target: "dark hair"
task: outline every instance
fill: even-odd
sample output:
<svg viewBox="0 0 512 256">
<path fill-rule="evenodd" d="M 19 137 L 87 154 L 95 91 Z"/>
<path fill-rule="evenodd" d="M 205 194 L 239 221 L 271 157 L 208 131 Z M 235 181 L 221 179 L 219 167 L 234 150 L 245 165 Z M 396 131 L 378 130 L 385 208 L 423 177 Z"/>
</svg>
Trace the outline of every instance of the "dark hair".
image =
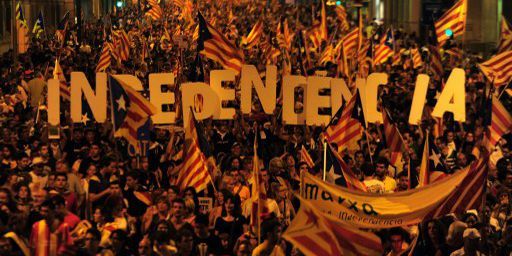
<svg viewBox="0 0 512 256">
<path fill-rule="evenodd" d="M 388 168 L 389 163 L 387 159 L 385 158 L 381 157 L 377 159 L 376 164 L 376 165 L 380 164 L 383 164 L 386 169 Z"/>
<path fill-rule="evenodd" d="M 196 215 L 196 216 L 194 220 L 196 224 L 200 224 L 208 226 L 209 224 L 209 219 L 207 215 L 203 214 L 200 214 Z"/>
<path fill-rule="evenodd" d="M 65 206 L 65 201 L 64 197 L 61 197 L 63 196 L 57 194 L 57 195 L 52 196 L 50 199 L 54 207 L 60 206 L 63 205 Z"/>
<path fill-rule="evenodd" d="M 360 166 L 361 170 L 365 176 L 371 176 L 375 174 L 375 170 L 373 165 L 370 163 L 366 163 L 366 161 L 361 167 Z"/>
<path fill-rule="evenodd" d="M 58 177 L 65 177 L 66 181 L 68 180 L 68 177 L 66 173 L 61 173 L 57 172 L 56 174 L 55 172 L 55 179 Z"/>
<path fill-rule="evenodd" d="M 139 176 L 138 172 L 134 171 L 131 171 L 127 173 L 126 176 L 127 177 L 132 177 L 133 179 L 138 181 L 139 180 Z"/>
<path fill-rule="evenodd" d="M 172 201 L 172 205 L 176 204 L 174 203 L 179 203 L 183 205 L 184 206 L 186 205 L 184 199 L 182 198 L 176 198 Z"/>
<path fill-rule="evenodd" d="M 279 222 L 275 219 L 277 218 L 272 218 L 267 220 L 266 220 L 261 223 L 261 236 L 264 238 L 268 238 L 268 235 L 273 231 L 275 227 L 279 226 Z"/>
<path fill-rule="evenodd" d="M 94 238 L 95 240 L 99 241 L 101 239 L 101 235 L 100 231 L 99 231 L 95 228 L 91 228 L 87 230 L 86 234 L 91 234 Z"/>
<path fill-rule="evenodd" d="M 221 216 L 223 217 L 227 216 L 227 212 L 225 206 L 229 199 L 234 205 L 233 214 L 233 215 L 235 218 L 241 216 L 241 212 L 242 212 L 241 208 L 241 204 L 240 197 L 237 195 L 233 195 L 231 192 L 230 194 L 224 195 L 224 202 L 223 204 Z"/>
</svg>

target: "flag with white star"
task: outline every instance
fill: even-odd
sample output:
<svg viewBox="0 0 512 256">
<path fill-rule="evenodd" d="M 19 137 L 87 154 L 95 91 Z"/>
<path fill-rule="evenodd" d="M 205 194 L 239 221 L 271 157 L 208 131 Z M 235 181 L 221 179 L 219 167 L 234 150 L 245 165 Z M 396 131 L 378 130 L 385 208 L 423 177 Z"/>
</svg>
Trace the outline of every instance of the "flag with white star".
<svg viewBox="0 0 512 256">
<path fill-rule="evenodd" d="M 146 99 L 138 92 L 136 91 L 130 86 L 112 76 L 109 77 L 112 116 L 115 133 L 114 134 L 115 137 L 123 137 L 137 150 L 139 150 L 138 144 L 139 136 L 139 128 L 143 127 L 151 116 L 157 113 L 157 109 Z"/>
<path fill-rule="evenodd" d="M 356 190 L 365 191 L 367 190 L 364 184 L 358 180 L 357 176 L 351 171 L 349 167 L 338 153 L 335 148 L 330 145 L 328 145 L 326 149 L 327 150 L 326 163 L 326 181 L 333 183 L 340 186 L 345 187 Z"/>
<path fill-rule="evenodd" d="M 442 179 L 448 175 L 448 171 L 443 162 L 441 153 L 435 144 L 432 137 L 427 132 L 424 143 L 422 155 L 422 162 L 421 162 L 418 180 L 418 186 L 424 186 L 435 182 Z"/>
<path fill-rule="evenodd" d="M 84 96 L 82 96 L 82 113 L 81 122 L 85 128 L 86 127 L 93 125 L 93 124 L 95 120 L 94 116 L 89 104 L 88 103 Z"/>
</svg>

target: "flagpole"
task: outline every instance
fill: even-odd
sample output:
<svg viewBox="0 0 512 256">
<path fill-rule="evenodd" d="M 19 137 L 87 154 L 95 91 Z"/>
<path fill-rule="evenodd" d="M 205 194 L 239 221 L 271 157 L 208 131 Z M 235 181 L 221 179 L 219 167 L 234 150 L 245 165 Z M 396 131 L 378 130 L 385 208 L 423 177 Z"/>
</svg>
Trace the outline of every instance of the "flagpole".
<svg viewBox="0 0 512 256">
<path fill-rule="evenodd" d="M 323 148 L 324 146 L 323 159 L 323 181 L 326 181 L 326 170 L 327 164 L 326 166 L 327 154 L 327 142 L 324 137 Z"/>
<path fill-rule="evenodd" d="M 13 63 L 17 64 L 18 54 L 18 44 L 17 39 L 18 41 L 17 32 L 18 26 L 16 16 L 16 1 L 14 0 L 12 0 L 11 16 L 12 18 L 11 24 L 12 36 L 13 56 Z"/>
</svg>

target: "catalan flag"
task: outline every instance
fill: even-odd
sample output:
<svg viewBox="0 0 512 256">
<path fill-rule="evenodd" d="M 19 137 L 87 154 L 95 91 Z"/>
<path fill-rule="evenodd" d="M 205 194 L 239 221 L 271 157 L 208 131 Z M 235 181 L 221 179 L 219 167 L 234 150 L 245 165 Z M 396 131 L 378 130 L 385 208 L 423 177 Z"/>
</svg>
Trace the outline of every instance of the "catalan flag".
<svg viewBox="0 0 512 256">
<path fill-rule="evenodd" d="M 59 64 L 58 59 L 56 59 L 53 74 L 53 79 L 57 79 L 59 82 L 60 91 L 60 95 L 64 100 L 69 101 L 70 101 L 70 89 L 68 85 L 62 69 Z"/>
<path fill-rule="evenodd" d="M 425 217 L 425 220 L 432 218 L 437 218 L 451 213 L 462 214 L 471 209 L 481 209 L 482 203 L 483 202 L 482 197 L 485 196 L 485 187 L 487 183 L 487 179 L 488 169 L 487 165 L 489 158 L 488 154 L 484 152 L 484 155 L 471 163 L 471 164 L 468 168 L 468 172 L 465 177 L 461 182 L 460 185 L 455 188 L 439 207 L 436 207 L 429 215 Z"/>
<path fill-rule="evenodd" d="M 388 30 L 384 36 L 381 40 L 380 44 L 376 47 L 374 57 L 374 65 L 379 65 L 387 61 L 389 57 L 392 57 L 394 53 L 394 47 L 395 42 L 392 30 L 388 28 Z"/>
<path fill-rule="evenodd" d="M 328 215 L 315 208 L 310 202 L 299 196 L 300 202 L 300 209 L 290 225 L 283 234 L 283 238 L 291 243 L 305 255 L 319 256 L 330 255 L 359 255 L 376 256 L 383 255 L 383 249 L 381 239 L 372 232 L 362 231 Z"/>
<path fill-rule="evenodd" d="M 120 61 L 124 61 L 128 60 L 130 52 L 130 46 L 129 39 L 127 33 L 122 29 L 117 30 L 113 31 L 113 46 L 117 56 L 119 56 Z"/>
<path fill-rule="evenodd" d="M 147 4 L 148 4 L 146 13 L 145 14 L 145 15 L 150 17 L 154 20 L 157 20 L 162 18 L 163 16 L 163 12 L 159 4 L 156 0 L 147 0 Z"/>
<path fill-rule="evenodd" d="M 339 154 L 334 148 L 334 147 L 329 144 L 327 149 L 326 166 L 327 176 L 327 180 L 329 180 L 333 183 L 337 185 L 345 187 L 349 189 L 361 191 L 366 192 L 367 190 L 366 186 L 358 178 L 352 171 Z"/>
<path fill-rule="evenodd" d="M 261 242 L 261 230 L 262 214 L 266 213 L 269 210 L 266 203 L 267 197 L 267 193 L 264 182 L 262 182 L 262 177 L 261 177 L 258 153 L 258 146 L 257 144 L 258 136 L 255 136 L 253 149 L 254 153 L 253 160 L 253 171 L 252 175 L 253 177 L 252 192 L 251 219 L 250 221 L 251 225 L 256 232 L 258 238 L 258 242 Z"/>
<path fill-rule="evenodd" d="M 323 51 L 320 57 L 319 62 L 320 65 L 326 64 L 328 62 L 333 62 L 334 60 L 334 56 L 335 52 L 334 51 L 334 47 L 331 45 L 327 45 Z"/>
<path fill-rule="evenodd" d="M 284 49 L 288 52 L 290 52 L 294 35 L 295 34 L 291 34 L 289 28 L 288 24 L 288 20 L 284 17 L 284 22 L 282 19 L 278 24 L 278 26 L 276 32 L 276 37 L 278 42 L 279 48 Z"/>
<path fill-rule="evenodd" d="M 103 48 L 100 55 L 98 63 L 96 69 L 96 73 L 100 72 L 104 72 L 111 64 L 111 59 L 112 45 L 113 44 L 106 42 L 103 44 Z"/>
<path fill-rule="evenodd" d="M 58 40 L 61 44 L 61 46 L 64 44 L 66 35 L 67 34 L 68 24 L 69 17 L 70 13 L 68 10 L 65 15 L 63 17 L 59 22 L 57 26 L 56 32 L 56 36 Z"/>
<path fill-rule="evenodd" d="M 336 14 L 338 19 L 340 22 L 340 29 L 343 33 L 343 31 L 348 31 L 350 27 L 349 26 L 349 22 L 348 22 L 346 10 L 344 6 L 342 5 L 337 5 L 335 9 Z"/>
<path fill-rule="evenodd" d="M 359 148 L 358 142 L 361 138 L 364 127 L 366 127 L 359 91 L 357 91 L 352 97 L 343 110 L 340 108 L 327 127 L 324 133 L 329 143 L 334 143 L 338 146 L 338 150 L 340 151 L 346 148 L 351 150 L 355 150 Z"/>
<path fill-rule="evenodd" d="M 412 47 L 411 52 L 413 63 L 413 68 L 416 69 L 422 66 L 423 66 L 423 61 L 420 53 L 418 49 L 419 48 L 413 48 Z"/>
<path fill-rule="evenodd" d="M 321 4 L 322 5 L 321 12 L 321 18 L 320 22 L 317 22 L 308 32 L 308 36 L 312 42 L 313 44 L 313 48 L 315 49 L 319 49 L 321 45 L 322 41 L 327 41 L 328 39 L 328 34 L 326 18 L 326 13 L 324 1 L 322 1 Z"/>
<path fill-rule="evenodd" d="M 198 46 L 197 48 L 200 53 L 204 55 L 208 58 L 221 64 L 224 68 L 236 71 L 238 75 L 240 73 L 242 64 L 244 63 L 244 59 L 243 52 L 238 49 L 219 32 L 209 24 L 208 24 L 200 13 L 198 13 L 199 25 L 199 35 Z"/>
<path fill-rule="evenodd" d="M 314 166 L 314 162 L 310 155 L 309 154 L 307 150 L 303 145 L 300 150 L 300 160 L 301 162 L 305 162 L 308 166 L 309 168 L 313 168 Z"/>
<path fill-rule="evenodd" d="M 498 47 L 498 53 L 499 53 L 512 50 L 512 30 L 509 23 L 503 15 L 502 17 L 501 24 L 500 41 Z"/>
<path fill-rule="evenodd" d="M 342 40 L 343 44 L 343 54 L 346 59 L 350 59 L 355 56 L 356 52 L 357 54 L 359 40 L 359 36 L 360 32 L 359 33 L 359 28 L 354 28 L 353 30 L 345 35 Z"/>
<path fill-rule="evenodd" d="M 401 135 L 396 125 L 391 118 L 389 113 L 386 109 L 383 112 L 383 118 L 384 132 L 386 140 L 386 143 L 390 151 L 390 163 L 398 169 L 401 170 L 403 166 L 402 161 L 402 154 L 403 140 Z"/>
<path fill-rule="evenodd" d="M 425 186 L 440 180 L 446 176 L 447 170 L 444 164 L 443 165 L 441 154 L 439 150 L 435 145 L 428 132 L 427 133 L 425 139 L 422 155 L 422 159 L 420 167 L 419 175 L 418 180 L 418 187 Z"/>
<path fill-rule="evenodd" d="M 247 37 L 243 37 L 242 40 L 242 45 L 245 45 L 246 48 L 250 48 L 258 43 L 263 33 L 263 21 L 259 19 L 250 32 Z"/>
<path fill-rule="evenodd" d="M 364 40 L 362 46 L 359 50 L 358 55 L 358 77 L 365 78 L 369 75 L 370 71 L 370 70 L 373 66 L 373 48 L 372 41 L 370 40 Z"/>
<path fill-rule="evenodd" d="M 483 74 L 486 76 L 488 80 L 493 81 L 494 86 L 502 86 L 506 85 L 512 81 L 512 50 L 510 51 L 503 52 L 493 57 L 489 60 L 485 62 L 478 65 Z"/>
<path fill-rule="evenodd" d="M 113 123 L 114 127 L 114 137 L 123 137 L 127 140 L 129 144 L 133 145 L 137 153 L 139 153 L 138 138 L 138 129 L 146 124 L 151 115 L 158 113 L 155 107 L 139 93 L 130 86 L 112 76 L 109 77 L 110 93 L 110 99 Z"/>
<path fill-rule="evenodd" d="M 183 8 L 185 5 L 185 4 L 184 0 L 174 0 L 171 2 L 175 3 L 173 4 L 179 7 L 179 8 Z"/>
<path fill-rule="evenodd" d="M 22 7 L 21 2 L 18 2 L 16 6 L 16 21 L 17 37 L 18 49 L 18 53 L 25 53 L 28 49 L 29 40 L 29 36 L 28 35 L 29 31 L 26 19 L 25 18 Z"/>
<path fill-rule="evenodd" d="M 187 187 L 194 187 L 197 192 L 204 190 L 211 181 L 211 177 L 208 168 L 207 162 L 208 162 L 207 158 L 201 149 L 202 134 L 199 134 L 199 125 L 195 119 L 193 112 L 191 112 L 189 123 L 185 130 L 185 138 L 186 142 L 185 155 L 183 166 L 179 173 L 177 181 L 181 190 L 185 189 Z"/>
<path fill-rule="evenodd" d="M 453 37 L 461 36 L 464 34 L 466 22 L 467 0 L 459 0 L 454 6 L 444 13 L 442 17 L 435 22 L 435 31 L 439 45 L 443 46 L 445 42 L 450 39 L 450 37 L 447 32 L 447 30 L 451 30 Z"/>
<path fill-rule="evenodd" d="M 429 69 L 435 79 L 439 81 L 443 78 L 444 72 L 444 68 L 443 68 L 441 56 L 437 47 L 433 45 L 429 45 L 429 50 L 430 62 Z"/>
<path fill-rule="evenodd" d="M 503 135 L 509 133 L 512 128 L 512 116 L 507 110 L 497 97 L 492 96 L 492 111 L 491 122 L 490 127 L 488 127 L 487 139 L 489 144 L 488 149 L 493 148 Z"/>
<path fill-rule="evenodd" d="M 40 11 L 33 28 L 32 32 L 35 36 L 36 38 L 40 38 L 41 36 L 45 31 L 45 27 L 43 15 L 42 11 Z"/>
</svg>

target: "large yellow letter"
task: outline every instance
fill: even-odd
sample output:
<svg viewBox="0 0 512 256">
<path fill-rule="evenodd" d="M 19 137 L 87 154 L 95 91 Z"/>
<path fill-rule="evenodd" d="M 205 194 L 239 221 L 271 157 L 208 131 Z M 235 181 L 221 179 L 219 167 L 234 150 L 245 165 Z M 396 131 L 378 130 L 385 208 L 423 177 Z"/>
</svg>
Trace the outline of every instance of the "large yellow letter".
<svg viewBox="0 0 512 256">
<path fill-rule="evenodd" d="M 465 73 L 463 69 L 456 68 L 452 70 L 452 71 L 449 77 L 433 111 L 431 116 L 438 117 L 443 117 L 444 113 L 448 111 L 454 113 L 454 119 L 457 121 L 465 122 L 466 113 L 465 108 Z"/>
<path fill-rule="evenodd" d="M 92 89 L 84 73 L 82 72 L 71 72 L 71 118 L 74 123 L 86 121 L 81 119 L 90 119 L 93 117 L 82 116 L 82 105 L 81 101 L 83 92 L 87 103 L 88 103 L 96 121 L 101 123 L 106 120 L 107 98 L 106 100 L 107 84 L 107 74 L 102 72 L 100 73 L 96 73 L 96 86 L 95 91 Z"/>
<path fill-rule="evenodd" d="M 229 89 L 222 87 L 222 81 L 234 81 L 236 74 L 233 70 L 214 70 L 210 72 L 210 81 L 211 87 L 218 97 L 219 101 L 220 115 L 214 118 L 224 120 L 228 119 L 232 119 L 236 112 L 234 108 L 223 108 L 222 104 L 224 100 L 225 101 L 230 101 L 235 100 L 235 89 Z"/>
<path fill-rule="evenodd" d="M 187 127 L 189 122 L 191 108 L 197 120 L 201 120 L 206 119 L 210 117 L 217 118 L 220 114 L 220 101 L 215 92 L 211 87 L 204 83 L 200 82 L 196 82 L 194 83 L 186 83 L 182 84 L 181 88 L 182 92 L 182 107 L 183 113 L 184 127 Z M 202 112 L 195 112 L 194 107 L 194 100 L 197 95 L 201 95 L 204 99 L 203 101 Z"/>
<path fill-rule="evenodd" d="M 344 79 L 338 78 L 335 78 L 331 79 L 331 101 L 332 115 L 333 117 L 342 105 L 343 99 L 346 103 L 347 102 L 351 99 L 352 95 Z"/>
<path fill-rule="evenodd" d="M 409 124 L 413 125 L 417 125 L 420 123 L 425 103 L 426 96 L 428 88 L 429 80 L 429 76 L 424 74 L 420 74 L 417 78 L 414 91 L 412 103 L 410 111 L 409 120 Z"/>
<path fill-rule="evenodd" d="M 302 76 L 285 76 L 283 80 L 282 88 L 283 92 L 283 102 L 282 117 L 283 121 L 287 124 L 296 125 L 301 125 L 305 124 L 305 117 L 306 115 L 305 110 L 306 106 L 303 107 L 302 113 L 297 114 L 295 111 L 295 88 L 300 87 L 304 88 L 304 95 L 308 94 L 307 93 L 306 86 L 307 82 L 306 77 Z"/>
<path fill-rule="evenodd" d="M 332 105 L 330 103 L 331 97 L 326 95 L 324 96 L 319 95 L 319 90 L 324 89 L 330 89 L 330 79 L 332 79 L 328 77 L 312 76 L 307 78 L 307 89 L 305 94 L 306 122 L 307 125 L 315 125 L 320 126 L 324 124 L 328 124 L 330 119 L 330 115 L 320 115 L 318 111 L 320 107 L 321 108 L 328 108 Z M 341 95 L 337 96 L 341 99 Z"/>
<path fill-rule="evenodd" d="M 361 98 L 363 107 L 367 109 L 364 111 L 366 120 L 369 123 L 383 122 L 382 113 L 377 110 L 378 92 L 378 88 L 379 86 L 387 83 L 388 79 L 388 75 L 385 73 L 373 73 L 368 76 L 366 83 L 365 89 L 365 96 Z M 360 93 L 364 93 L 361 90 Z"/>
<path fill-rule="evenodd" d="M 175 104 L 175 96 L 173 90 L 169 90 L 168 92 L 162 92 L 162 85 L 174 85 L 174 80 L 175 78 L 173 73 L 158 73 L 156 74 L 149 74 L 149 84 L 150 100 L 153 105 L 157 107 L 158 113 L 152 116 L 152 120 L 154 124 L 171 124 L 175 123 L 176 116 L 176 112 L 162 112 L 162 105 Z"/>
<path fill-rule="evenodd" d="M 273 114 L 276 104 L 277 68 L 276 66 L 270 65 L 266 67 L 266 76 L 265 87 L 255 66 L 251 65 L 243 65 L 241 75 L 241 110 L 243 114 L 251 114 L 252 98 L 252 90 L 253 85 L 260 101 L 263 109 L 266 114 Z"/>
</svg>

